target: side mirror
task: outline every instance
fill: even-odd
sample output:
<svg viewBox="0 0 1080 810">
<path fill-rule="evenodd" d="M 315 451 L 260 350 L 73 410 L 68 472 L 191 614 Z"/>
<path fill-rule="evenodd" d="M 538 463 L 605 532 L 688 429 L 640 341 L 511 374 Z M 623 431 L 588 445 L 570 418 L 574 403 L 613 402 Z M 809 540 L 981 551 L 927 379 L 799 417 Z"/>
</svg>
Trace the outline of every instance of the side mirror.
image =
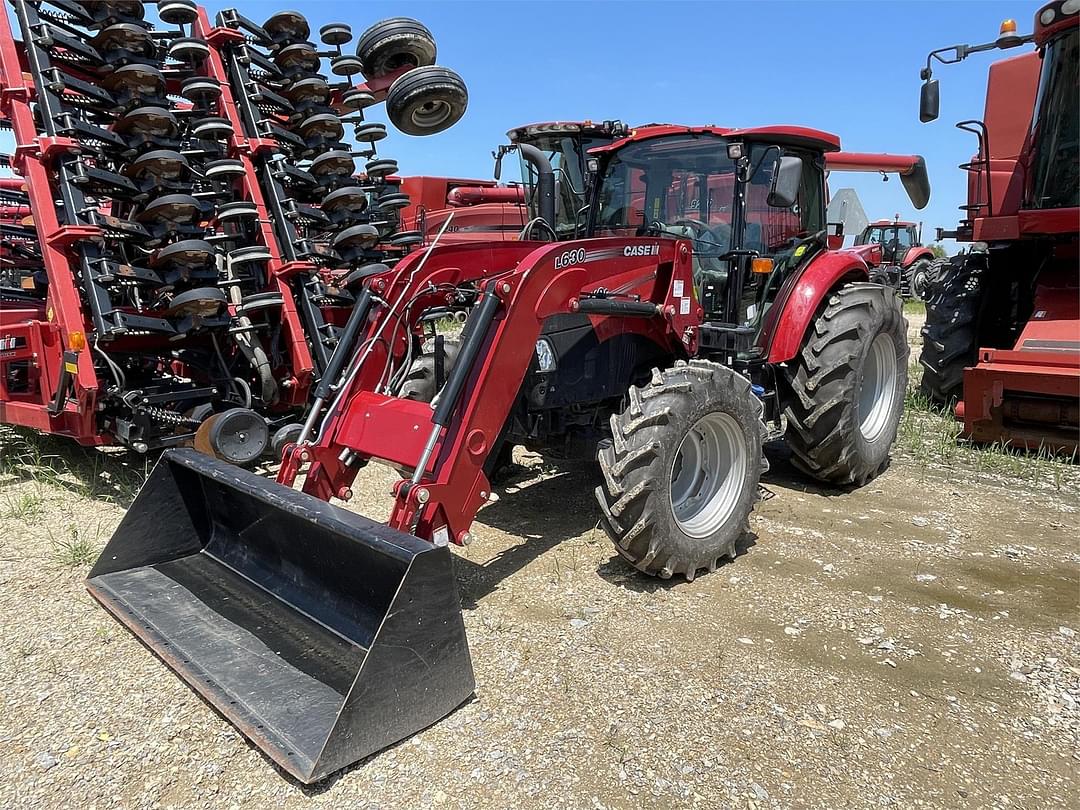
<svg viewBox="0 0 1080 810">
<path fill-rule="evenodd" d="M 793 156 L 783 156 L 777 162 L 769 192 L 766 201 L 770 207 L 783 208 L 790 208 L 797 200 L 802 177 L 803 163 L 801 158 Z"/>
<path fill-rule="evenodd" d="M 940 99 L 938 79 L 927 79 L 921 87 L 920 100 L 920 122 L 925 123 L 938 119 L 939 114 Z"/>
</svg>

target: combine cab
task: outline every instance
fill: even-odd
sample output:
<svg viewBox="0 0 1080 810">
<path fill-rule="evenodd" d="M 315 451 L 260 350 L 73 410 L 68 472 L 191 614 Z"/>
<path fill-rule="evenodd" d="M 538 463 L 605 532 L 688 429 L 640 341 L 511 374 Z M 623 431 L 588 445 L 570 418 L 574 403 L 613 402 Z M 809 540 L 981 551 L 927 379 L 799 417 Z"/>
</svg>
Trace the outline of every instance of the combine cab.
<svg viewBox="0 0 1080 810">
<path fill-rule="evenodd" d="M 932 52 L 922 73 L 921 121 L 937 119 L 940 88 L 930 72 L 934 61 L 951 64 L 978 52 L 1035 44 L 1035 49 L 990 66 L 984 118 L 957 124 L 977 137 L 978 149 L 972 160 L 960 166 L 968 173 L 968 201 L 962 208 L 966 215 L 956 230 L 938 234 L 972 244 L 929 286 L 921 363 L 924 368 L 922 391 L 941 404 L 953 403 L 967 437 L 974 441 L 1076 453 L 1080 436 L 1080 101 L 1077 91 L 1080 60 L 1080 2 L 1068 0 L 1046 4 L 1036 15 L 1034 35 L 1018 36 L 1013 20 L 1004 21 L 998 40 L 978 46 L 958 45 Z"/>
</svg>

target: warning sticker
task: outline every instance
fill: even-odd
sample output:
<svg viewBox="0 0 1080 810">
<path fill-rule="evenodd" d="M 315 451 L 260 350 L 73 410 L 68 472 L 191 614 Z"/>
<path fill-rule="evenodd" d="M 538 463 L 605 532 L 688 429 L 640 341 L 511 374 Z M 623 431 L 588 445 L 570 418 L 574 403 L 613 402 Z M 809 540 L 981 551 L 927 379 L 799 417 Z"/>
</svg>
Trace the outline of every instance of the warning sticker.
<svg viewBox="0 0 1080 810">
<path fill-rule="evenodd" d="M 675 280 L 673 283 L 673 293 L 675 297 L 682 297 L 684 294 L 684 280 Z"/>
<path fill-rule="evenodd" d="M 680 303 L 680 315 L 688 315 L 690 312 L 690 305 L 691 299 L 688 297 L 682 297 Z"/>
</svg>

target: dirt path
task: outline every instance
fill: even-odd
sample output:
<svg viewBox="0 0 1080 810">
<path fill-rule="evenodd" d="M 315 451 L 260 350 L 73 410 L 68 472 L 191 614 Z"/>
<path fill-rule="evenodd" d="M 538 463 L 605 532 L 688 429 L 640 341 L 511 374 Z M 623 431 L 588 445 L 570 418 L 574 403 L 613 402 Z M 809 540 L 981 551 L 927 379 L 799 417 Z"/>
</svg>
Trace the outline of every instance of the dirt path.
<svg viewBox="0 0 1080 810">
<path fill-rule="evenodd" d="M 9 465 L 0 480 L 0 677 L 5 685 L 0 723 L 0 805 L 7 807 L 427 807 L 1057 807 L 1076 806 L 1080 731 L 1080 521 L 1075 467 L 1033 483 L 933 465 L 901 452 L 885 475 L 862 490 L 841 493 L 810 487 L 789 467 L 782 448 L 772 448 L 767 490 L 737 560 L 691 583 L 643 579 L 620 561 L 596 524 L 590 465 L 545 468 L 537 457 L 518 456 L 525 466 L 477 521 L 477 541 L 457 556 L 458 577 L 478 685 L 476 699 L 430 729 L 309 790 L 289 781 L 92 602 L 83 589 L 84 558 L 107 539 L 130 497 L 132 472 L 113 461 L 47 483 L 27 482 L 25 469 Z M 359 508 L 382 506 L 391 474 L 375 469 L 359 484 Z"/>
</svg>

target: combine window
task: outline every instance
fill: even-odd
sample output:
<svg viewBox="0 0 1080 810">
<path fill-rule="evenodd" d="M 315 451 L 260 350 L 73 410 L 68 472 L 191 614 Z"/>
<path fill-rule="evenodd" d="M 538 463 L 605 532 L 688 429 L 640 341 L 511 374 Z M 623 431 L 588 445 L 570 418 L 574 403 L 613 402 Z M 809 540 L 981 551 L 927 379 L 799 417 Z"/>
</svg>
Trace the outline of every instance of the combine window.
<svg viewBox="0 0 1080 810">
<path fill-rule="evenodd" d="M 1073 28 L 1070 32 L 1049 43 L 1044 51 L 1041 77 L 1033 123 L 1032 140 L 1035 148 L 1031 204 L 1034 208 L 1051 208 L 1074 207 L 1080 205 L 1080 110 L 1078 106 L 1078 66 L 1080 62 L 1080 30 Z"/>
</svg>

